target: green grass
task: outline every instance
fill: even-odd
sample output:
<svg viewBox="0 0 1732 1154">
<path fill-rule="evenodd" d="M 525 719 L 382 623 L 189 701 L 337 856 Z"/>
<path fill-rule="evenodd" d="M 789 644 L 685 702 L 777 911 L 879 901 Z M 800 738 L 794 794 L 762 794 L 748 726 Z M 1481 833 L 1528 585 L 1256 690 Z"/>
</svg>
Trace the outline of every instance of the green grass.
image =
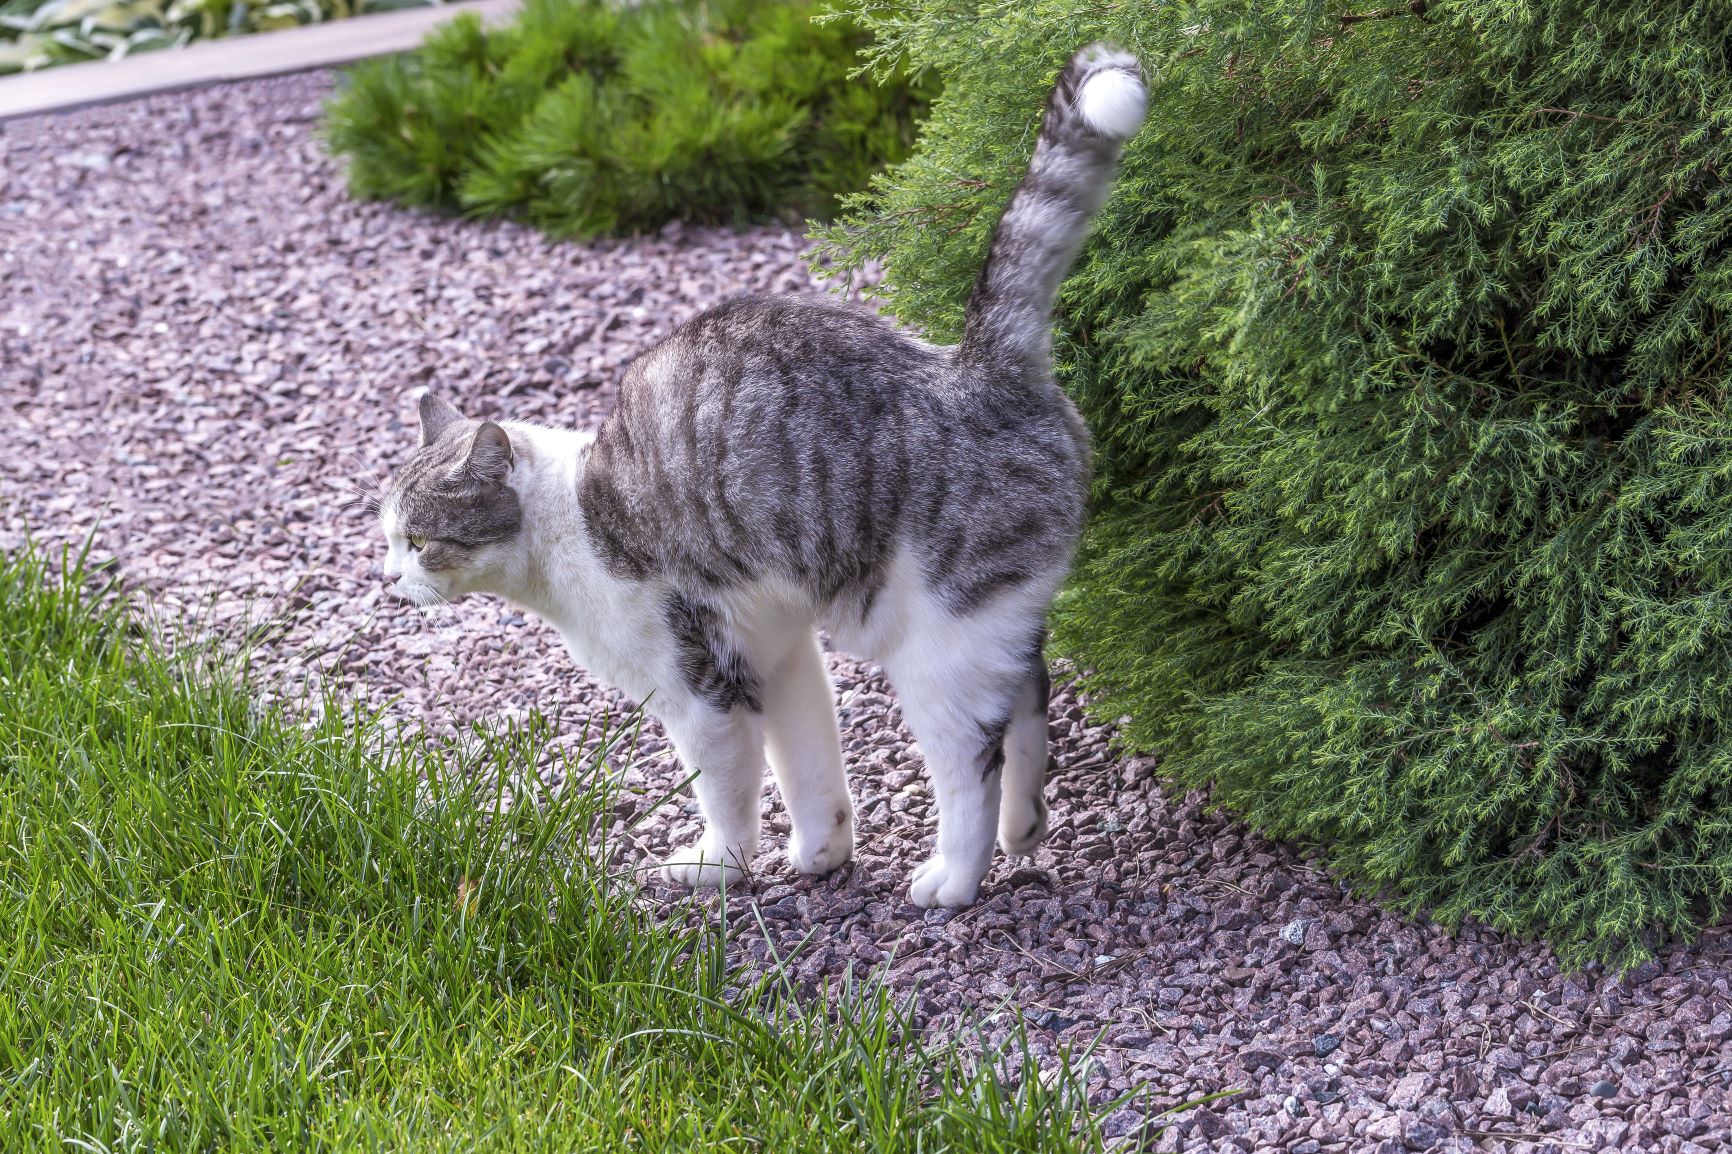
<svg viewBox="0 0 1732 1154">
<path fill-rule="evenodd" d="M 329 698 L 305 720 L 257 705 L 235 663 L 210 654 L 166 657 L 127 600 L 100 592 L 75 557 L 55 579 L 38 554 L 0 560 L 0 1057 L 0 1150 L 343 1150 L 1084 1151 L 1102 1145 L 1074 1075 L 1014 1080 L 949 1048 L 923 1049 L 900 1007 L 867 983 L 801 1008 L 775 980 L 744 986 L 726 966 L 718 934 L 634 910 L 629 887 L 597 866 L 592 847 L 607 812 L 602 763 L 566 766 L 570 785 L 551 797 L 541 788 L 475 784 L 521 779 L 547 745 L 540 722 L 457 747 L 419 738 L 382 739 L 380 725 Z"/>
</svg>

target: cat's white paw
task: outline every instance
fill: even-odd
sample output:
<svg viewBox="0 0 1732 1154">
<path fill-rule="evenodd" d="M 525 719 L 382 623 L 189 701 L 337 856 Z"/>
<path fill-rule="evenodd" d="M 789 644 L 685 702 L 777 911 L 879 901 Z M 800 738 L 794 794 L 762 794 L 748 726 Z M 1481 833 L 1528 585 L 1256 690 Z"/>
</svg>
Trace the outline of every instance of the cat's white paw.
<svg viewBox="0 0 1732 1154">
<path fill-rule="evenodd" d="M 665 877 L 671 882 L 694 888 L 719 888 L 725 882 L 731 887 L 743 884 L 746 879 L 746 868 L 749 863 L 738 850 L 725 850 L 706 836 L 693 845 L 673 853 L 663 860 L 661 868 Z"/>
<path fill-rule="evenodd" d="M 1012 806 L 1007 798 L 1000 820 L 998 838 L 999 845 L 1006 855 L 1015 857 L 1031 855 L 1046 838 L 1049 832 L 1048 811 L 1044 801 L 1037 798 L 1032 803 Z"/>
<path fill-rule="evenodd" d="M 814 845 L 809 845 L 797 834 L 791 836 L 787 850 L 790 863 L 797 872 L 807 875 L 823 875 L 837 869 L 852 857 L 854 849 L 853 832 L 849 829 L 836 831 Z"/>
<path fill-rule="evenodd" d="M 922 908 L 945 907 L 961 907 L 973 904 L 978 895 L 981 878 L 951 866 L 941 855 L 935 855 L 915 869 L 908 893 L 912 902 Z"/>
<path fill-rule="evenodd" d="M 791 833 L 787 851 L 790 862 L 797 872 L 808 875 L 826 874 L 841 866 L 853 856 L 855 846 L 852 807 L 845 801 L 835 806 L 833 816 L 827 813 L 821 821 L 814 821 L 809 817 L 803 826 L 797 826 Z M 822 827 L 812 837 L 814 826 Z"/>
</svg>

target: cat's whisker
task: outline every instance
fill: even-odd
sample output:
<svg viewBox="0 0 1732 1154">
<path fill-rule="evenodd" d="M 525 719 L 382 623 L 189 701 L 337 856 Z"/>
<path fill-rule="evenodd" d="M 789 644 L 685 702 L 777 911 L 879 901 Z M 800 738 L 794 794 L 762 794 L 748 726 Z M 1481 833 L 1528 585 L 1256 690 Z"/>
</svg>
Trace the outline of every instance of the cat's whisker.
<svg viewBox="0 0 1732 1154">
<path fill-rule="evenodd" d="M 366 516 L 376 516 L 381 510 L 386 490 L 386 481 L 381 475 L 378 467 L 363 460 L 354 451 L 342 451 L 340 457 L 349 476 L 336 479 L 334 484 L 347 495 L 341 506 L 344 511 L 357 509 Z"/>
<path fill-rule="evenodd" d="M 367 516 L 376 516 L 382 508 L 382 499 L 379 494 L 352 489 L 339 504 L 339 510 L 346 512 L 358 509 Z"/>
<path fill-rule="evenodd" d="M 364 460 L 353 450 L 341 450 L 339 456 L 346 469 L 355 474 L 370 474 L 377 471 L 377 466 Z"/>
<path fill-rule="evenodd" d="M 437 624 L 442 624 L 456 619 L 455 608 L 443 598 L 420 605 L 419 608 L 424 618 Z"/>
<path fill-rule="evenodd" d="M 344 452 L 342 456 L 345 470 L 356 482 L 378 489 L 383 487 L 383 471 L 376 465 L 363 460 L 354 452 Z"/>
<path fill-rule="evenodd" d="M 341 490 L 351 492 L 377 492 L 381 490 L 379 483 L 372 479 L 363 477 L 358 478 L 341 477 L 332 479 L 331 483 Z"/>
<path fill-rule="evenodd" d="M 431 630 L 437 632 L 439 623 L 432 606 L 405 601 L 392 610 L 392 615 L 400 620 L 413 621 L 416 630 Z"/>
<path fill-rule="evenodd" d="M 406 601 L 403 604 L 413 611 L 421 622 L 432 627 L 439 632 L 448 632 L 445 626 L 457 624 L 458 618 L 457 608 L 446 598 L 435 590 L 429 590 L 432 599 L 424 602 Z"/>
<path fill-rule="evenodd" d="M 383 487 L 381 483 L 370 478 L 356 478 L 352 479 L 339 479 L 337 483 L 339 487 L 349 492 L 378 494 L 383 492 Z"/>
</svg>

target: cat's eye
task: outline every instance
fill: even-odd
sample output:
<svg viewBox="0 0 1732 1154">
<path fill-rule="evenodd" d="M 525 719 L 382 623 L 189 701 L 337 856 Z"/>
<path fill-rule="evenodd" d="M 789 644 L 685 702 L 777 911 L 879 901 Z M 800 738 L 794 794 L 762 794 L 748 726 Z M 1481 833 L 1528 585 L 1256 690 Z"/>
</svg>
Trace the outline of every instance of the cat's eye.
<svg viewBox="0 0 1732 1154">
<path fill-rule="evenodd" d="M 422 535 L 410 535 L 407 539 L 410 549 L 416 551 L 423 549 L 427 545 L 428 538 Z"/>
</svg>

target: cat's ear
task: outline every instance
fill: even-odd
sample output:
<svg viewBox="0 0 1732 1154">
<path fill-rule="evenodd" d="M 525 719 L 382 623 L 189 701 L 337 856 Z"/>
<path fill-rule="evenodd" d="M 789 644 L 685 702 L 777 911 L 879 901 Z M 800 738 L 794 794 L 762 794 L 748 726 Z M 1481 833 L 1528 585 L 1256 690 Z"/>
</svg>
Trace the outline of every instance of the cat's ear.
<svg viewBox="0 0 1732 1154">
<path fill-rule="evenodd" d="M 511 468 L 514 457 L 510 440 L 501 426 L 491 421 L 484 421 L 478 429 L 463 469 L 464 473 L 474 480 L 486 483 L 503 483 Z"/>
<path fill-rule="evenodd" d="M 419 400 L 420 444 L 425 447 L 435 442 L 450 425 L 463 419 L 460 413 L 451 404 L 435 394 L 425 392 Z"/>
</svg>

